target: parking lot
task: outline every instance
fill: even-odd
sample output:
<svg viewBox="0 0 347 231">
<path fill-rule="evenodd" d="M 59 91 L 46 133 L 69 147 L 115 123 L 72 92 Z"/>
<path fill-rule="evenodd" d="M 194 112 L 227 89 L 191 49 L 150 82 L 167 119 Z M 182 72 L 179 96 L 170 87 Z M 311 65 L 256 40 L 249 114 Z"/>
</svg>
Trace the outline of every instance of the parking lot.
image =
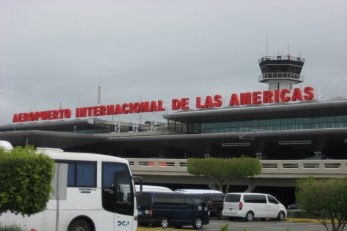
<svg viewBox="0 0 347 231">
<path fill-rule="evenodd" d="M 229 224 L 228 231 L 285 231 L 289 230 L 294 231 L 325 231 L 324 226 L 319 223 L 312 220 L 292 219 L 287 219 L 281 222 L 277 221 L 257 221 L 249 222 L 241 221 L 218 220 L 212 219 L 209 225 L 205 225 L 201 230 L 210 231 L 219 231 L 222 225 Z M 155 231 L 162 230 L 160 227 L 139 227 L 137 231 Z M 181 230 L 190 231 L 196 231 L 190 226 L 185 226 L 181 229 L 169 228 L 165 230 L 172 231 L 177 231 Z M 329 229 L 331 226 L 329 223 Z M 343 229 L 347 231 L 347 228 Z"/>
</svg>

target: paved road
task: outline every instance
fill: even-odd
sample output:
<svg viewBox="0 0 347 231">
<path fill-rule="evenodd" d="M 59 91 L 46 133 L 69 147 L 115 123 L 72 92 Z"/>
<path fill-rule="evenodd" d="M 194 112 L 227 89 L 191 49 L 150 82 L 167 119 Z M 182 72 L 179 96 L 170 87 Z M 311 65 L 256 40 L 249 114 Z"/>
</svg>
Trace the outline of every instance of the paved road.
<svg viewBox="0 0 347 231">
<path fill-rule="evenodd" d="M 289 221 L 285 221 L 281 222 L 277 221 L 257 221 L 249 222 L 239 221 L 217 220 L 211 220 L 210 224 L 203 227 L 202 231 L 219 231 L 221 226 L 225 224 L 229 224 L 229 227 L 228 231 L 289 231 L 287 230 L 294 231 L 326 231 L 323 225 L 316 222 L 311 222 Z M 164 230 L 167 231 L 194 231 L 191 226 L 185 226 L 181 229 L 177 229 L 171 228 Z M 162 230 L 161 228 L 139 227 L 137 231 L 149 231 L 156 230 L 154 231 Z M 331 229 L 331 225 L 328 225 L 329 229 Z M 347 231 L 347 227 L 343 230 Z"/>
<path fill-rule="evenodd" d="M 275 221 L 255 221 L 251 222 L 237 221 L 232 221 L 232 222 L 224 220 L 225 221 L 218 221 L 216 220 L 211 222 L 208 226 L 204 227 L 206 231 L 219 231 L 220 226 L 227 223 L 230 225 L 228 231 L 289 231 L 287 230 L 296 231 L 326 231 L 323 225 L 313 222 L 303 222 L 281 221 L 283 222 Z"/>
</svg>

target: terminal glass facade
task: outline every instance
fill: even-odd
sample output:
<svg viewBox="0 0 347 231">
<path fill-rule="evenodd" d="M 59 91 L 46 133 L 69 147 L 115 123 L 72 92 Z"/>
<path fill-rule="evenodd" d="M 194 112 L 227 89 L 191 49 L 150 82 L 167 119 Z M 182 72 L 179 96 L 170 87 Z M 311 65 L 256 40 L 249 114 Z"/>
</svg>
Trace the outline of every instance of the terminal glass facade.
<svg viewBox="0 0 347 231">
<path fill-rule="evenodd" d="M 256 120 L 238 121 L 216 122 L 203 123 L 190 123 L 186 125 L 186 129 L 180 128 L 181 131 L 186 130 L 189 134 L 212 133 L 226 133 L 241 132 L 246 129 L 253 130 L 275 131 L 288 130 L 317 129 L 330 128 L 347 128 L 347 115 L 339 115 L 337 116 L 306 117 L 291 118 L 273 119 Z"/>
</svg>

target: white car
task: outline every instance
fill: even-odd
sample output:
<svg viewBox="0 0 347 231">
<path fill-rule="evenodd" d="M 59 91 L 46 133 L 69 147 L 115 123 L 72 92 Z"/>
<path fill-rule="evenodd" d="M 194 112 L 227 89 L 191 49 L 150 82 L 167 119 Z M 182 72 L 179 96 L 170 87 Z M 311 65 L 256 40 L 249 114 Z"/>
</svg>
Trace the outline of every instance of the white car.
<svg viewBox="0 0 347 231">
<path fill-rule="evenodd" d="M 272 196 L 268 194 L 256 193 L 227 193 L 223 205 L 223 210 L 222 215 L 230 219 L 237 218 L 243 218 L 247 221 L 251 221 L 256 218 L 263 219 L 269 218 L 276 219 L 280 221 L 284 220 L 287 215 L 287 211 L 284 205 L 280 203 L 277 199 Z"/>
</svg>

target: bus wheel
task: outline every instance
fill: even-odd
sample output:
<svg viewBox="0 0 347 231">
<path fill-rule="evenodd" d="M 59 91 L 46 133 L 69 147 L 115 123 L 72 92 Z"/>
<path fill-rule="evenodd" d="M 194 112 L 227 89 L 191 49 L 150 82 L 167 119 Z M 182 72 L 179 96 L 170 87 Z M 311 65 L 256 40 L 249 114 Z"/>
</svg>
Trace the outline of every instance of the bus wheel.
<svg viewBox="0 0 347 231">
<path fill-rule="evenodd" d="M 201 229 L 203 226 L 203 220 L 199 217 L 197 217 L 194 221 L 193 228 L 196 229 Z"/>
<path fill-rule="evenodd" d="M 164 229 L 168 228 L 169 226 L 169 219 L 167 217 L 163 217 L 160 222 L 161 228 Z"/>
<path fill-rule="evenodd" d="M 68 231 L 92 231 L 94 230 L 88 221 L 88 220 L 81 218 L 79 218 L 71 222 L 68 229 Z"/>
</svg>

